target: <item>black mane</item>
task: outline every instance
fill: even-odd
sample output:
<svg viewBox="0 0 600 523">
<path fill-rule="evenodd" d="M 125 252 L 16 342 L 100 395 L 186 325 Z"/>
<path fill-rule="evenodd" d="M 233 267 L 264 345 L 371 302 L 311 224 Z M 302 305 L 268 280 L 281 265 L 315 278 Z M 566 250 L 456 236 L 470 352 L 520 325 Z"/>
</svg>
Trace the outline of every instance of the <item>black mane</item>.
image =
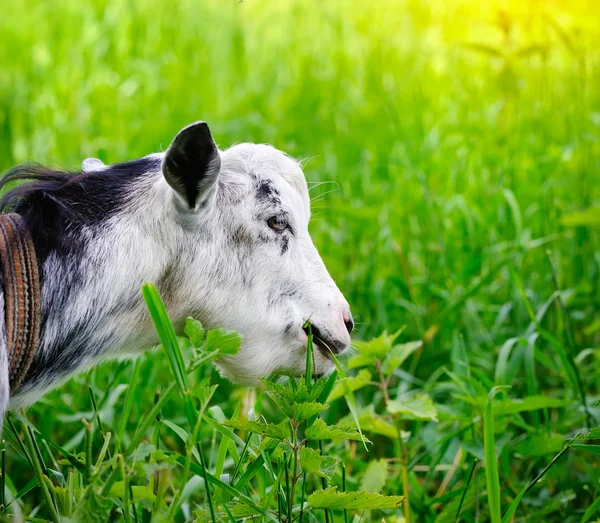
<svg viewBox="0 0 600 523">
<path fill-rule="evenodd" d="M 7 191 L 0 200 L 0 213 L 15 212 L 23 217 L 24 224 L 31 233 L 38 255 L 43 259 L 53 250 L 71 252 L 77 248 L 77 235 L 81 228 L 97 226 L 123 208 L 133 193 L 129 188 L 133 181 L 155 167 L 160 160 L 153 158 L 143 158 L 127 162 L 113 165 L 104 170 L 87 172 L 79 172 L 56 170 L 37 164 L 25 164 L 11 169 L 0 181 L 0 190 L 14 183 L 18 184 Z"/>
</svg>

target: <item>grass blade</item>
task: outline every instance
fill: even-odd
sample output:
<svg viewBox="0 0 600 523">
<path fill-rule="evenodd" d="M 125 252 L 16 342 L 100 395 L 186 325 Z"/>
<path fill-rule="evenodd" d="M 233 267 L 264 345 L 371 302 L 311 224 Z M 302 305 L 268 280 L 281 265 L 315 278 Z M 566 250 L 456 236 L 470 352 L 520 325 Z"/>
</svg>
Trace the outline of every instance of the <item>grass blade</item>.
<svg viewBox="0 0 600 523">
<path fill-rule="evenodd" d="M 500 485 L 498 467 L 495 444 L 494 427 L 494 411 L 493 406 L 494 396 L 500 387 L 493 387 L 489 394 L 484 417 L 484 448 L 487 491 L 491 523 L 501 523 Z"/>
</svg>

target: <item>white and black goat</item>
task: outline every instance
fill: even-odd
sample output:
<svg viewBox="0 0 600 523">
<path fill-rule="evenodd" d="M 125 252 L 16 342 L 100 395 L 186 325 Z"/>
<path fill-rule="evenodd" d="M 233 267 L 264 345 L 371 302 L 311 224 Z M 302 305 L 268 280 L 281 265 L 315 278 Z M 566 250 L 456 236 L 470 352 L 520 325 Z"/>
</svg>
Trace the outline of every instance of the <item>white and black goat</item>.
<svg viewBox="0 0 600 523">
<path fill-rule="evenodd" d="M 186 317 L 192 315 L 209 328 L 222 327 L 240 332 L 244 341 L 239 354 L 219 359 L 220 372 L 235 381 L 251 385 L 273 373 L 300 374 L 304 370 L 307 338 L 303 325 L 310 319 L 318 350 L 315 355 L 317 371 L 326 374 L 333 366 L 328 350 L 338 353 L 347 350 L 353 325 L 348 304 L 328 273 L 308 233 L 310 202 L 305 178 L 298 163 L 272 146 L 244 143 L 219 152 L 206 123 L 197 122 L 181 130 L 166 152 L 106 167 L 99 161 L 84 162 L 84 172 L 70 173 L 27 164 L 8 172 L 1 183 L 27 181 L 9 190 L 0 203 L 1 212 L 14 212 L 31 238 L 39 272 L 39 343 L 18 388 L 12 390 L 9 378 L 10 350 L 5 318 L 5 281 L 0 281 L 0 416 L 9 407 L 26 406 L 73 374 L 85 370 L 101 360 L 136 355 L 158 341 L 139 289 L 144 282 L 155 282 L 177 329 L 181 328 Z"/>
</svg>

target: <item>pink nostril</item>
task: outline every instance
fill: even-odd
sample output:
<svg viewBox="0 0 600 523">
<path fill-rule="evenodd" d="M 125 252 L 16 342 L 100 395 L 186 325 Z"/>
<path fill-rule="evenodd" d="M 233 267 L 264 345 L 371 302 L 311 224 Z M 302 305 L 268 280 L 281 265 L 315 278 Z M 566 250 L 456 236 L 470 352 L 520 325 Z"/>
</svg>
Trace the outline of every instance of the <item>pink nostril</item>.
<svg viewBox="0 0 600 523">
<path fill-rule="evenodd" d="M 351 315 L 348 313 L 349 314 L 344 314 L 344 322 L 347 329 L 349 334 L 351 334 L 354 328 L 354 323 Z"/>
</svg>

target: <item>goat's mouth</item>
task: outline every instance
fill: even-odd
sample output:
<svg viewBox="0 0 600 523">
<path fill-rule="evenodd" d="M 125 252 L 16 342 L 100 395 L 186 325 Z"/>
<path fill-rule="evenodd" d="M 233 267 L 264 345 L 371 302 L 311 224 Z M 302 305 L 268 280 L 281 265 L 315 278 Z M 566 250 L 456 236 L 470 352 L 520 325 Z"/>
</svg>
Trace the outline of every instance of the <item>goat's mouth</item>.
<svg viewBox="0 0 600 523">
<path fill-rule="evenodd" d="M 308 337 L 312 334 L 313 345 L 329 360 L 333 360 L 332 354 L 337 351 L 332 346 L 331 348 L 330 344 L 323 340 L 323 336 L 320 330 L 316 326 L 307 324 L 302 328 Z"/>
</svg>

